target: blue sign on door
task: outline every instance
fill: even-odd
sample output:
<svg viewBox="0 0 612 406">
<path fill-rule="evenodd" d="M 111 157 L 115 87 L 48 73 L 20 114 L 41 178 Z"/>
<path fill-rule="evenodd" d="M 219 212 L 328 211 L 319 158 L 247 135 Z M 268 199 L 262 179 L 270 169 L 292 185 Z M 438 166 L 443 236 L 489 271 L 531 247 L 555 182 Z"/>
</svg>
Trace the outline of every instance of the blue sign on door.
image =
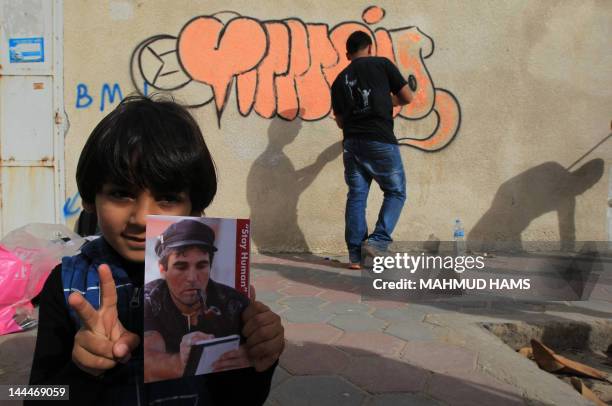
<svg viewBox="0 0 612 406">
<path fill-rule="evenodd" d="M 40 37 L 35 37 L 31 38 L 9 38 L 9 49 L 10 63 L 29 63 L 44 62 L 44 38 Z"/>
</svg>

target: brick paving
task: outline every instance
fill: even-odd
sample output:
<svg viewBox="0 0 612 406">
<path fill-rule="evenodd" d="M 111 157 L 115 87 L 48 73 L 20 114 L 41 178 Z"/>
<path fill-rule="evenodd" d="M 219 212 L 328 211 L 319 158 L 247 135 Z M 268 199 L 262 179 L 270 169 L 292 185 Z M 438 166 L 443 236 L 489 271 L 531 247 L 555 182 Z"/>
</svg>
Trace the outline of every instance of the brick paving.
<svg viewBox="0 0 612 406">
<path fill-rule="evenodd" d="M 525 390 L 509 383 L 514 378 L 499 379 L 490 374 L 498 366 L 485 363 L 485 368 L 478 363 L 480 352 L 478 346 L 470 342 L 469 335 L 457 334 L 464 322 L 466 331 L 475 331 L 487 340 L 498 340 L 478 327 L 470 317 L 484 313 L 494 314 L 495 310 L 487 307 L 487 302 L 460 298 L 457 304 L 439 303 L 434 306 L 422 304 L 409 304 L 391 300 L 363 300 L 359 292 L 360 272 L 348 270 L 339 262 L 310 255 L 256 255 L 252 264 L 253 283 L 258 292 L 269 292 L 258 298 L 279 312 L 286 330 L 287 345 L 274 378 L 273 388 L 266 404 L 270 406 L 291 405 L 362 405 L 366 406 L 409 405 L 423 406 L 468 405 L 512 405 L 545 404 L 547 399 L 527 399 L 524 395 Z M 548 403 L 574 405 L 579 398 L 569 396 L 565 402 L 551 399 Z M 525 304 L 528 311 L 546 310 L 544 305 Z M 485 347 L 489 355 L 498 350 Z M 439 320 L 453 320 L 448 325 Z M 500 341 L 496 348 L 505 347 Z M 509 349 L 506 355 L 515 356 Z M 599 305 L 590 305 L 600 311 Z M 525 360 L 517 358 L 518 365 Z M 603 313 L 611 308 L 604 306 Z"/>
</svg>

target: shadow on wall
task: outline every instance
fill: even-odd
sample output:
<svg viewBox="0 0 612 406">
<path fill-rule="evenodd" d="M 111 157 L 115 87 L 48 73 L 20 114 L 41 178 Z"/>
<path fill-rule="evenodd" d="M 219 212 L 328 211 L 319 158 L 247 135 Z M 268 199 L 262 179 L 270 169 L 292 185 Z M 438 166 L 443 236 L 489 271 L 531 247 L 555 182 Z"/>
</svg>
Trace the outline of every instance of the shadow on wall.
<svg viewBox="0 0 612 406">
<path fill-rule="evenodd" d="M 296 169 L 284 151 L 285 147 L 294 141 L 302 127 L 301 119 L 287 121 L 276 117 L 271 123 L 268 130 L 269 143 L 266 149 L 255 161 L 250 169 L 247 181 L 247 200 L 250 207 L 250 216 L 252 223 L 252 238 L 260 252 L 309 252 L 310 250 L 303 233 L 299 227 L 297 209 L 300 195 L 310 186 L 326 164 L 337 158 L 342 151 L 340 143 L 334 143 L 323 151 L 318 157 L 315 162 L 301 169 Z"/>
<path fill-rule="evenodd" d="M 532 168 L 503 183 L 498 190 L 489 209 L 476 224 L 467 237 L 468 242 L 471 249 L 481 250 L 495 242 L 512 242 L 521 243 L 521 234 L 533 220 L 551 211 L 556 211 L 558 219 L 560 239 L 563 243 L 563 248 L 571 249 L 576 239 L 575 232 L 575 212 L 576 196 L 580 195 L 593 186 L 601 179 L 604 171 L 604 161 L 600 159 L 593 159 L 572 172 L 566 169 L 557 162 L 547 162 Z"/>
</svg>

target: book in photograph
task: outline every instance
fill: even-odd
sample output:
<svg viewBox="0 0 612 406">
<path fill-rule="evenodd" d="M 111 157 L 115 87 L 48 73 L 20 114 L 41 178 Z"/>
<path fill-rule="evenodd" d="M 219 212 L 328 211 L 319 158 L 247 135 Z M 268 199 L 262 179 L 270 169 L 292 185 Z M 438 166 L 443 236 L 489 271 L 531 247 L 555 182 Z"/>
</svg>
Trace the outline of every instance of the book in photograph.
<svg viewBox="0 0 612 406">
<path fill-rule="evenodd" d="M 250 221 L 245 219 L 203 218 L 175 216 L 147 216 L 144 304 L 144 367 L 145 383 L 246 367 L 250 364 L 241 345 L 242 313 L 249 303 Z"/>
<path fill-rule="evenodd" d="M 240 336 L 235 334 L 229 336 L 206 340 L 199 341 L 192 345 L 188 360 L 184 372 L 184 376 L 191 376 L 214 372 L 213 364 L 218 358 L 229 351 L 236 350 L 239 348 Z"/>
</svg>

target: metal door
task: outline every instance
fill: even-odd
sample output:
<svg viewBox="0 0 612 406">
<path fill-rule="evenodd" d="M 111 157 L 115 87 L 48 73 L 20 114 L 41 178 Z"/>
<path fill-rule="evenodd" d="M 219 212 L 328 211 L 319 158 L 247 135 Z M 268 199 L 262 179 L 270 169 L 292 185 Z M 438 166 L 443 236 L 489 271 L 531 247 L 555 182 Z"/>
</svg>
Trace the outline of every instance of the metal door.
<svg viewBox="0 0 612 406">
<path fill-rule="evenodd" d="M 61 209 L 64 198 L 64 149 L 65 117 L 63 107 L 63 55 L 62 51 L 63 31 L 62 0 L 0 0 L 0 212 L 0 236 L 27 223 L 38 222 L 55 223 L 64 222 Z"/>
</svg>

